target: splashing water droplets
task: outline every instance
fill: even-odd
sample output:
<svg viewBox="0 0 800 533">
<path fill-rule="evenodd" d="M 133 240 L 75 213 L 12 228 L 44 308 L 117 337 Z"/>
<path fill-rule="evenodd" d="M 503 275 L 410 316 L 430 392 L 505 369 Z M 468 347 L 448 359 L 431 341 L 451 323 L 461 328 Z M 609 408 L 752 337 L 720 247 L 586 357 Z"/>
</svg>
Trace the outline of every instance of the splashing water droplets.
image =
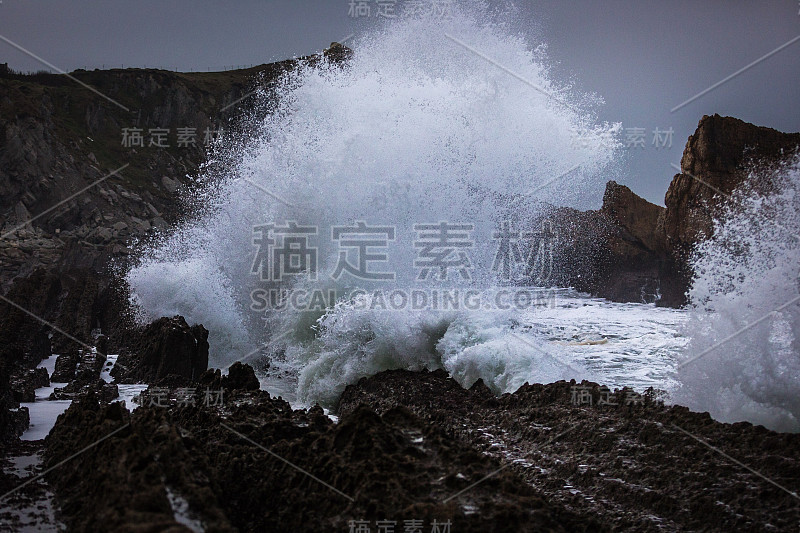
<svg viewBox="0 0 800 533">
<path fill-rule="evenodd" d="M 446 367 L 438 341 L 462 315 L 449 317 L 409 311 L 399 319 L 349 311 L 343 305 L 312 317 L 288 311 L 270 321 L 270 329 L 249 309 L 251 289 L 260 281 L 251 272 L 255 251 L 252 240 L 254 225 L 292 220 L 317 227 L 321 236 L 330 235 L 330 227 L 359 221 L 396 226 L 398 234 L 381 269 L 396 272 L 398 285 L 416 281 L 412 224 L 444 221 L 473 223 L 476 243 L 491 243 L 498 219 L 510 216 L 522 222 L 536 214 L 540 201 L 581 206 L 585 193 L 602 179 L 600 173 L 614 163 L 618 125 L 595 124 L 589 107 L 597 98 L 575 94 L 549 77 L 546 57 L 540 49 L 531 51 L 525 41 L 487 18 L 481 8 L 460 8 L 447 20 L 399 19 L 354 43 L 355 55 L 345 64 L 303 65 L 285 77 L 277 90 L 276 109 L 254 130 L 246 148 L 230 147 L 242 154 L 227 176 L 208 191 L 209 212 L 142 254 L 142 260 L 127 275 L 137 305 L 147 317 L 181 313 L 191 322 L 202 322 L 210 329 L 211 363 L 225 366 L 287 328 L 295 333 L 282 343 L 279 359 L 299 375 L 300 394 L 309 401 L 332 396 L 326 391 L 383 368 Z M 338 253 L 329 239 L 319 239 L 319 286 L 328 286 Z M 474 284 L 491 287 L 492 250 L 487 246 L 474 249 Z M 452 36 L 482 52 L 483 58 L 453 41 Z M 532 193 L 508 212 L 509 199 Z M 584 112 L 559 102 L 581 102 Z M 552 180 L 577 165 L 577 170 L 561 180 Z M 462 371 L 465 381 L 481 373 Z M 583 132 L 582 143 L 575 143 L 575 131 Z"/>
</svg>

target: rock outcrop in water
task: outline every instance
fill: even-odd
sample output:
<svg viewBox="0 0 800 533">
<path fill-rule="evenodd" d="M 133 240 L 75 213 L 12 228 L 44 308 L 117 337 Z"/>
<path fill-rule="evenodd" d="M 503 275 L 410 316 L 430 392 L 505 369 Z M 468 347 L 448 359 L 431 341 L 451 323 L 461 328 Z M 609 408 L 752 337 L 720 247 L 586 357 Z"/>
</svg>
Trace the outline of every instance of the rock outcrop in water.
<svg viewBox="0 0 800 533">
<path fill-rule="evenodd" d="M 732 192 L 744 184 L 750 170 L 774 164 L 795 154 L 800 144 L 800 133 L 785 133 L 769 128 L 756 126 L 732 117 L 713 115 L 702 118 L 695 133 L 688 139 L 681 162 L 681 172 L 674 177 L 665 196 L 666 211 L 663 216 L 663 231 L 668 242 L 673 250 L 691 245 L 713 234 L 713 221 L 719 214 L 719 209 Z M 769 184 L 750 184 L 765 190 L 769 189 Z"/>
<path fill-rule="evenodd" d="M 252 367 L 237 361 L 228 368 L 228 374 L 221 379 L 221 387 L 228 389 L 257 390 L 260 388 L 260 383 Z"/>
<path fill-rule="evenodd" d="M 695 132 L 688 140 L 681 162 L 681 173 L 674 176 L 665 196 L 666 209 L 659 219 L 657 230 L 663 234 L 674 266 L 672 270 L 676 276 L 677 284 L 664 292 L 664 304 L 673 306 L 682 305 L 686 302 L 685 294 L 689 287 L 692 274 L 687 258 L 694 245 L 713 234 L 713 220 L 719 216 L 732 192 L 742 187 L 749 187 L 762 192 L 770 190 L 770 184 L 747 180 L 753 170 L 756 176 L 762 175 L 758 170 L 774 166 L 798 153 L 800 145 L 800 133 L 785 133 L 769 128 L 756 126 L 732 117 L 713 116 L 702 117 Z"/>
<path fill-rule="evenodd" d="M 695 133 L 689 137 L 681 162 L 681 172 L 674 177 L 665 196 L 665 208 L 650 203 L 612 181 L 608 182 L 601 210 L 581 213 L 561 208 L 550 215 L 556 222 L 561 239 L 557 248 L 558 279 L 563 283 L 598 296 L 616 301 L 655 302 L 662 306 L 678 307 L 685 304 L 692 275 L 688 257 L 695 244 L 713 234 L 713 219 L 719 216 L 731 193 L 739 187 L 746 186 L 761 191 L 769 191 L 770 183 L 753 183 L 747 180 L 751 170 L 774 166 L 796 154 L 800 141 L 800 133 L 786 133 L 746 123 L 736 118 L 715 115 L 702 117 Z"/>
<path fill-rule="evenodd" d="M 183 317 L 177 316 L 171 318 L 163 317 L 146 326 L 136 335 L 137 341 L 125 348 L 119 356 L 111 374 L 119 383 L 154 383 L 166 378 L 194 382 L 207 370 L 209 350 L 208 337 L 209 332 L 201 325 L 189 326 Z"/>
<path fill-rule="evenodd" d="M 664 210 L 634 194 L 629 188 L 611 181 L 607 183 L 601 210 L 584 212 L 561 208 L 547 214 L 556 224 L 557 243 L 554 247 L 555 278 L 556 282 L 615 301 L 651 303 L 659 299 L 662 285 L 669 276 L 669 257 L 663 236 L 657 229 L 657 223 Z"/>
</svg>

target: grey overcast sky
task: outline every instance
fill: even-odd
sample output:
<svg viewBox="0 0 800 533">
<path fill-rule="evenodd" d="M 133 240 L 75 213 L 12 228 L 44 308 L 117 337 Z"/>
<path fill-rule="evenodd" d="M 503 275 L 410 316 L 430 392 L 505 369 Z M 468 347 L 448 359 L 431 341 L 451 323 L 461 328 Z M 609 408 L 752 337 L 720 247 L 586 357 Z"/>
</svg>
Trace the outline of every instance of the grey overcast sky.
<svg viewBox="0 0 800 533">
<path fill-rule="evenodd" d="M 800 39 L 674 113 L 669 110 L 800 35 L 800 2 L 796 0 L 613 0 L 601 1 L 523 0 L 516 3 L 520 10 L 516 29 L 527 36 L 532 47 L 545 41 L 557 78 L 571 80 L 580 90 L 598 93 L 606 100 L 598 118 L 646 130 L 645 146 L 624 150 L 625 164 L 607 179 L 616 179 L 654 203 L 663 204 L 664 195 L 686 141 L 702 115 L 717 113 L 785 131 L 800 131 Z M 155 67 L 183 70 L 220 70 L 229 66 L 258 64 L 312 53 L 351 34 L 368 31 L 373 19 L 349 17 L 349 0 L 242 0 L 227 2 L 207 0 L 77 0 L 0 0 L 0 35 L 67 72 L 76 68 Z M 46 69 L 42 64 L 0 39 L 0 60 L 21 71 Z M 652 145 L 653 129 L 674 130 L 671 148 L 658 148 Z"/>
</svg>

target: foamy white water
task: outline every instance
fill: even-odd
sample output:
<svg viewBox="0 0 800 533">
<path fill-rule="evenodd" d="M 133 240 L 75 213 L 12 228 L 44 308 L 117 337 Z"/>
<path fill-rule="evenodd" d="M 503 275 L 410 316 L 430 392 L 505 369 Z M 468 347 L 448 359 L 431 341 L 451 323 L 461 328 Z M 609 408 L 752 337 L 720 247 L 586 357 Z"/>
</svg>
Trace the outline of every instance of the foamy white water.
<svg viewBox="0 0 800 533">
<path fill-rule="evenodd" d="M 796 160 L 769 175 L 751 175 L 750 181 L 767 178 L 774 186 L 774 191 L 766 195 L 747 192 L 747 186 L 737 192 L 727 211 L 716 224 L 714 237 L 698 247 L 694 262 L 697 274 L 690 294 L 693 306 L 683 333 L 692 339 L 678 372 L 681 388 L 675 392 L 675 400 L 694 409 L 708 411 L 717 419 L 729 422 L 747 420 L 777 430 L 800 431 L 800 353 L 797 336 L 800 325 L 800 162 Z"/>
<path fill-rule="evenodd" d="M 466 388 L 480 378 L 496 393 L 513 392 L 525 383 L 547 383 L 563 379 L 590 379 L 614 388 L 633 387 L 640 392 L 649 387 L 669 392 L 675 388 L 674 366 L 688 340 L 680 332 L 687 315 L 684 311 L 656 307 L 652 304 L 618 304 L 568 291 L 555 298 L 555 305 L 522 312 L 477 311 L 422 313 L 336 309 L 321 320 L 319 334 L 306 342 L 289 341 L 282 346 L 287 352 L 283 359 L 272 361 L 272 368 L 261 381 L 265 388 L 299 405 L 309 405 L 318 402 L 331 407 L 347 385 L 386 369 L 445 369 Z"/>
<path fill-rule="evenodd" d="M 28 408 L 30 420 L 29 428 L 21 436 L 21 440 L 43 440 L 54 426 L 57 419 L 71 404 L 71 400 L 49 400 L 49 396 L 53 393 L 56 387 L 65 387 L 66 383 L 51 382 L 50 386 L 37 388 L 35 392 L 35 402 L 21 402 L 20 405 Z M 54 372 L 57 354 L 53 354 L 39 364 L 39 368 L 46 368 L 49 377 Z"/>
<path fill-rule="evenodd" d="M 413 224 L 443 221 L 472 223 L 475 243 L 489 243 L 499 220 L 514 218 L 520 225 L 537 213 L 541 201 L 579 206 L 593 186 L 598 190 L 615 158 L 617 125 L 596 124 L 591 109 L 600 99 L 577 93 L 548 76 L 548 60 L 541 47 L 512 34 L 476 3 L 476 9 L 458 8 L 450 19 L 400 20 L 352 44 L 356 54 L 344 68 L 325 64 L 288 75 L 280 85 L 278 109 L 254 129 L 248 146 L 222 147 L 240 156 L 240 163 L 221 181 L 206 189 L 207 212 L 156 246 L 142 251 L 142 262 L 126 275 L 143 318 L 182 314 L 191 322 L 201 322 L 211 331 L 212 363 L 222 367 L 243 356 L 271 336 L 262 319 L 249 310 L 250 291 L 261 282 L 251 271 L 256 250 L 253 245 L 255 225 L 291 221 L 317 227 L 320 235 L 330 235 L 331 227 L 363 220 L 372 225 L 387 224 L 397 227 L 388 265 L 397 275 L 397 283 L 415 283 Z M 475 248 L 473 283 L 484 287 L 492 283 L 492 250 Z M 319 272 L 330 272 L 338 254 L 328 239 L 319 239 Z M 479 47 L 483 53 L 530 82 L 526 84 L 452 39 Z M 508 203 L 511 194 L 528 195 L 511 208 Z M 575 142 L 575 131 L 584 132 L 580 142 Z M 318 285 L 332 284 L 321 276 Z M 561 181 L 553 178 L 571 170 Z M 352 287 L 354 279 L 339 282 Z"/>
<path fill-rule="evenodd" d="M 356 221 L 393 226 L 397 233 L 381 270 L 397 273 L 393 285 L 350 278 L 332 280 L 326 276 L 337 262 L 337 250 L 328 240 L 320 239 L 318 280 L 293 282 L 293 287 L 333 287 L 342 290 L 420 286 L 460 286 L 458 276 L 424 283 L 416 278 L 413 224 L 444 221 L 474 225 L 470 288 L 491 289 L 496 284 L 494 233 L 503 219 L 525 228 L 543 203 L 584 207 L 585 192 L 606 180 L 615 159 L 618 125 L 596 124 L 591 107 L 602 101 L 597 96 L 577 94 L 550 76 L 544 48 L 511 33 L 479 7 L 461 9 L 449 20 L 400 20 L 354 44 L 355 56 L 344 68 L 326 65 L 304 69 L 284 80 L 278 110 L 255 128 L 250 146 L 224 148 L 245 154 L 224 180 L 207 191 L 208 212 L 155 247 L 143 250 L 142 261 L 126 275 L 144 319 L 179 314 L 210 329 L 211 365 L 224 366 L 242 357 L 255 364 L 268 358 L 271 368 L 262 378 L 267 388 L 301 404 L 332 406 L 346 385 L 387 368 L 444 368 L 465 386 L 480 378 L 497 393 L 512 391 L 524 383 L 590 378 L 615 386 L 669 388 L 673 354 L 683 342 L 673 331 L 682 314 L 649 306 L 617 305 L 572 294 L 558 297 L 556 307 L 517 311 L 453 311 L 411 310 L 384 312 L 361 308 L 350 298 L 317 313 L 286 310 L 258 315 L 249 309 L 250 291 L 262 282 L 252 274 L 254 225 L 294 220 L 329 235 L 333 225 L 353 225 Z M 522 82 L 497 64 L 530 82 Z M 581 142 L 575 143 L 575 131 L 582 132 Z M 470 51 L 473 46 L 492 61 Z"/>
</svg>

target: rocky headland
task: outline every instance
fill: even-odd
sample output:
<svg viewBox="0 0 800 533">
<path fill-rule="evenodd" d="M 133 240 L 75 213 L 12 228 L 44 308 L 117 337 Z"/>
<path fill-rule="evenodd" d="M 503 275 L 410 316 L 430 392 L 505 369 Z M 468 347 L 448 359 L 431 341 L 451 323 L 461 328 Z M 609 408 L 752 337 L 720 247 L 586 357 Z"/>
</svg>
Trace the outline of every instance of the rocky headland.
<svg viewBox="0 0 800 533">
<path fill-rule="evenodd" d="M 687 140 L 680 166 L 681 172 L 674 176 L 665 195 L 665 207 L 655 205 L 638 196 L 627 187 L 610 180 L 607 185 L 601 210 L 581 212 L 566 208 L 554 208 L 547 216 L 553 221 L 558 238 L 555 279 L 559 283 L 614 301 L 655 303 L 660 306 L 679 307 L 687 304 L 686 294 L 693 275 L 689 259 L 695 245 L 713 235 L 713 222 L 721 213 L 733 192 L 743 186 L 765 192 L 771 184 L 754 181 L 750 176 L 768 176 L 769 172 L 758 172 L 787 160 L 798 153 L 800 133 L 786 133 L 750 124 L 735 118 L 715 115 L 701 118 L 695 133 Z"/>
</svg>

